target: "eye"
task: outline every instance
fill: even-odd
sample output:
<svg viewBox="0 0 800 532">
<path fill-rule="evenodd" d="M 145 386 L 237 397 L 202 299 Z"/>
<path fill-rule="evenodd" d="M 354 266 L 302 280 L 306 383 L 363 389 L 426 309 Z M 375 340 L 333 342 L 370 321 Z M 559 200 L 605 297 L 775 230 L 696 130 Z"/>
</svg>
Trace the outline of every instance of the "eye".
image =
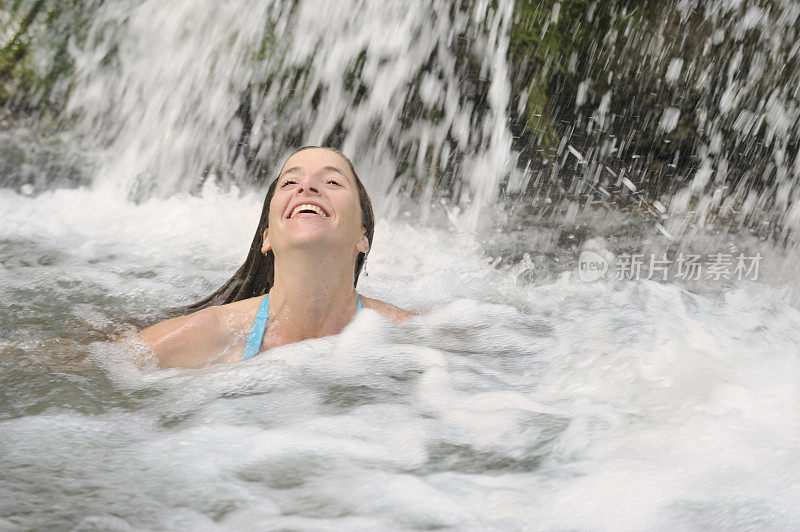
<svg viewBox="0 0 800 532">
<path fill-rule="evenodd" d="M 326 184 L 330 184 L 338 186 L 341 186 L 340 182 L 337 179 L 333 178 L 329 178 L 326 182 Z"/>
<path fill-rule="evenodd" d="M 281 188 L 283 188 L 291 184 L 296 184 L 296 181 L 292 179 L 288 179 L 281 184 Z"/>
</svg>

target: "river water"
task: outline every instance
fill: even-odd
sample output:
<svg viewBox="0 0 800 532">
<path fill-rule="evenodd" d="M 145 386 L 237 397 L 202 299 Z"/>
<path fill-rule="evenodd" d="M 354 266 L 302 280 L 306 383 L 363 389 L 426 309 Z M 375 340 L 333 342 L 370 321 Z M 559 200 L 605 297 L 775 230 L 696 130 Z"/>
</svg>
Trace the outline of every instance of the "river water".
<svg viewBox="0 0 800 532">
<path fill-rule="evenodd" d="M 533 282 L 521 266 L 495 268 L 478 240 L 451 227 L 427 227 L 398 218 L 380 220 L 361 291 L 425 313 L 404 325 L 391 325 L 371 311 L 362 312 L 342 334 L 274 349 L 250 361 L 195 370 L 149 368 L 146 355 L 102 336 L 117 321 L 201 296 L 226 279 L 241 258 L 259 214 L 260 197 L 206 188 L 201 194 L 135 204 L 87 190 L 56 190 L 32 198 L 3 190 L 2 265 L 2 392 L 0 509 L 3 529 L 178 529 L 355 530 L 435 528 L 481 530 L 791 529 L 800 522 L 798 481 L 800 312 L 763 291 L 744 284 L 699 296 L 675 284 L 608 280 L 587 284 L 568 272 L 544 283 Z"/>
<path fill-rule="evenodd" d="M 148 354 L 134 345 L 112 341 L 114 334 L 169 307 L 197 300 L 222 284 L 242 262 L 258 219 L 265 189 L 234 162 L 218 179 L 197 180 L 212 152 L 225 153 L 238 127 L 221 119 L 235 110 L 241 72 L 259 75 L 236 61 L 238 44 L 228 31 L 235 20 L 243 47 L 259 35 L 252 27 L 265 19 L 307 32 L 341 13 L 307 1 L 299 14 L 278 2 L 259 8 L 245 0 L 232 7 L 256 9 L 247 21 L 218 5 L 122 3 L 96 15 L 98 33 L 115 20 L 127 21 L 118 43 L 122 59 L 115 74 L 98 68 L 88 50 L 72 50 L 80 61 L 72 107 L 84 117 L 73 129 L 51 137 L 20 129 L 3 133 L 0 144 L 19 161 L 5 166 L 0 199 L 0 530 L 794 530 L 800 527 L 800 319 L 794 251 L 744 231 L 712 231 L 679 248 L 655 224 L 624 214 L 614 217 L 587 209 L 544 220 L 524 213 L 519 200 L 492 200 L 515 158 L 502 117 L 489 111 L 476 125 L 487 133 L 479 140 L 463 140 L 473 172 L 464 176 L 459 202 L 440 202 L 430 188 L 411 200 L 393 188 L 382 158 L 395 135 L 435 139 L 441 126 L 421 124 L 375 137 L 385 148 L 366 149 L 371 113 L 397 113 L 392 94 L 370 97 L 371 110 L 352 114 L 344 141 L 374 196 L 378 220 L 373 248 L 358 291 L 422 313 L 399 326 L 366 309 L 339 335 L 276 348 L 245 362 L 191 370 L 155 368 Z M 397 61 L 376 60 L 369 78 L 393 88 L 392 72 L 412 69 L 442 43 L 427 36 L 469 30 L 470 20 L 443 22 L 447 3 L 431 3 L 435 15 L 399 17 L 397 4 L 357 12 L 350 24 L 371 23 L 358 39 L 331 38 L 317 66 L 334 62 L 332 73 L 318 67 L 313 83 L 332 79 L 347 55 L 363 46 Z M 502 2 L 478 48 L 494 84 L 491 108 L 504 109 L 509 99 L 503 56 L 510 4 Z M 301 143 L 324 142 L 330 133 L 329 119 L 302 105 L 286 120 L 308 124 Z M 673 262 L 666 281 L 623 266 L 634 255 L 667 257 Z M 676 271 L 677 257 L 695 252 L 704 260 L 697 280 Z M 291 126 L 281 125 L 259 149 L 283 155 Z M 589 283 L 584 257 L 604 259 L 609 273 Z M 726 275 L 713 275 L 713 253 L 732 259 Z M 158 54 L 165 46 L 176 51 L 171 75 Z M 192 53 L 201 71 L 189 82 L 177 75 L 192 70 Z M 211 52 L 222 41 L 232 44 L 222 59 Z M 179 40 L 190 30 L 175 21 L 192 22 L 191 47 Z M 466 110 L 458 108 L 447 127 L 456 129 Z M 412 51 L 403 56 L 391 43 L 406 42 Z M 261 115 L 278 105 L 266 94 Z M 331 104 L 347 109 L 337 95 L 326 94 Z M 288 63 L 309 52 L 294 47 Z M 750 269 L 735 273 L 738 255 Z M 388 26 L 397 28 L 392 40 L 382 39 Z M 93 93 L 100 110 L 87 112 Z M 209 76 L 209 63 L 227 68 Z M 171 80 L 159 86 L 158 69 Z M 175 116 L 165 111 L 186 104 Z"/>
</svg>

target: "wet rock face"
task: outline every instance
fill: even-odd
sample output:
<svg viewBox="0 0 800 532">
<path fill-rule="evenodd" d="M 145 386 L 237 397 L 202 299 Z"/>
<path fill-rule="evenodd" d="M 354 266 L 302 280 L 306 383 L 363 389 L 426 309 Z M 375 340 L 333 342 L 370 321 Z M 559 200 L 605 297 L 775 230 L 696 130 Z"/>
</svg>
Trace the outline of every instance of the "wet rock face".
<svg viewBox="0 0 800 532">
<path fill-rule="evenodd" d="M 692 224 L 775 225 L 786 236 L 785 208 L 795 204 L 798 102 L 792 90 L 800 78 L 795 50 L 798 10 L 791 2 L 757 2 L 734 5 L 712 0 L 681 2 L 524 1 L 516 2 L 510 49 L 515 91 L 527 98 L 527 106 L 514 123 L 517 149 L 530 158 L 533 173 L 538 162 L 559 176 L 559 197 L 589 197 L 589 202 L 613 200 L 614 206 L 655 201 L 680 207 L 674 214 L 690 218 Z M 680 191 L 686 191 L 676 203 L 671 198 Z M 776 201 L 783 209 L 769 208 Z M 542 184 L 531 180 L 531 188 Z"/>
<path fill-rule="evenodd" d="M 84 41 L 89 23 L 100 2 L 96 0 L 77 0 L 69 2 L 60 2 L 56 0 L 0 0 L 0 106 L 13 118 L 43 115 L 48 120 L 59 115 L 63 109 L 69 90 L 69 83 L 75 69 L 74 59 L 70 51 L 70 46 L 80 46 Z"/>
<path fill-rule="evenodd" d="M 185 12 L 176 6 L 138 5 L 131 8 L 94 1 L 0 0 L 0 75 L 0 106 L 16 119 L 27 116 L 36 128 L 78 129 L 123 165 L 98 170 L 98 179 L 114 179 L 135 198 L 197 190 L 208 178 L 247 187 L 269 180 L 288 147 L 310 142 L 336 145 L 352 152 L 366 170 L 373 189 L 422 198 L 422 204 L 442 198 L 467 210 L 486 207 L 502 197 L 518 197 L 597 202 L 632 213 L 648 212 L 656 200 L 670 213 L 693 224 L 768 225 L 785 237 L 800 214 L 797 182 L 800 106 L 794 89 L 800 82 L 796 37 L 799 9 L 789 0 L 734 3 L 711 0 L 669 1 L 530 0 L 432 5 L 410 16 L 402 2 L 369 5 L 369 11 L 345 5 L 335 13 L 313 0 L 275 0 L 267 7 L 245 0 L 224 7 L 196 3 Z M 343 36 L 323 30 L 331 22 L 360 31 Z M 4 179 L 19 185 L 23 172 L 12 169 Z M 53 179 L 59 183 L 77 181 L 59 171 Z M 236 16 L 242 10 L 252 14 L 248 21 Z"/>
</svg>

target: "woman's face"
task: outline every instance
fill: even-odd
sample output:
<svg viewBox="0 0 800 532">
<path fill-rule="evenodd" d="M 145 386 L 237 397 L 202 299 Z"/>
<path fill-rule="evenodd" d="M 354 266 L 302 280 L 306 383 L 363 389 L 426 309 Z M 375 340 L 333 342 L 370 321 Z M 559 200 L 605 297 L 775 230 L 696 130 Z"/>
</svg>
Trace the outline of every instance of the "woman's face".
<svg viewBox="0 0 800 532">
<path fill-rule="evenodd" d="M 314 246 L 317 250 L 320 246 L 333 247 L 338 250 L 351 249 L 354 257 L 359 252 L 365 253 L 370 249 L 362 222 L 362 216 L 355 179 L 346 161 L 335 152 L 322 148 L 310 148 L 296 153 L 287 160 L 280 173 L 274 195 L 270 203 L 268 227 L 264 234 L 263 253 L 270 249 L 278 255 L 282 250 L 293 247 Z"/>
</svg>

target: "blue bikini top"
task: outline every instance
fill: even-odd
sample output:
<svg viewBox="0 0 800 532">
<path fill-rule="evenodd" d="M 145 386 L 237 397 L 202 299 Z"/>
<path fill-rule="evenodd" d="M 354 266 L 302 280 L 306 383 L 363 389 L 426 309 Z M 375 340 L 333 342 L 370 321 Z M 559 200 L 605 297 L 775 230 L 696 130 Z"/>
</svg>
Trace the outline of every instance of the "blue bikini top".
<svg viewBox="0 0 800 532">
<path fill-rule="evenodd" d="M 265 332 L 269 315 L 269 293 L 263 299 L 260 305 L 255 319 L 247 340 L 247 344 L 242 358 L 243 360 L 251 358 L 258 354 Z M 356 313 L 362 309 L 362 302 L 359 294 L 357 297 L 357 306 Z"/>
</svg>

